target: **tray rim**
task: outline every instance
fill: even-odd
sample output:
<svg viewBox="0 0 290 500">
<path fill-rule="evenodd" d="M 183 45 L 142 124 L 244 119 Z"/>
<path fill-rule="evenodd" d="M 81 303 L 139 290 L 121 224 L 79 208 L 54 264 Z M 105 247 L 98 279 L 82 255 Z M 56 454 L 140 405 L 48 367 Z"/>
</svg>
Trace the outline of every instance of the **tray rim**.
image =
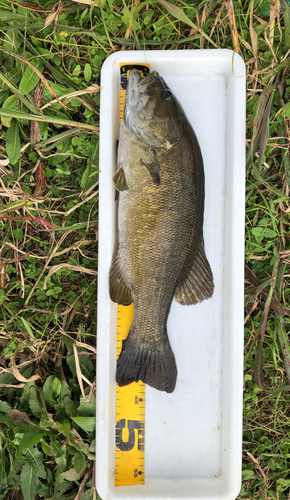
<svg viewBox="0 0 290 500">
<path fill-rule="evenodd" d="M 109 447 L 108 436 L 105 442 L 103 433 L 108 425 L 107 417 L 106 404 L 109 404 L 108 389 L 106 394 L 106 384 L 100 381 L 100 376 L 104 375 L 102 368 L 104 360 L 101 352 L 98 356 L 97 379 L 97 429 L 96 433 L 97 443 L 96 482 L 99 493 L 104 500 L 108 498 L 137 498 L 142 497 L 147 498 L 142 491 L 137 495 L 130 486 L 128 491 L 123 490 L 124 494 L 114 494 L 110 489 L 109 483 L 108 456 L 106 448 L 106 442 Z M 245 97 L 245 65 L 242 57 L 228 49 L 206 49 L 198 50 L 145 51 L 150 54 L 150 61 L 165 55 L 173 60 L 177 56 L 185 60 L 191 57 L 195 59 L 204 58 L 208 59 L 212 58 L 226 61 L 231 72 L 233 59 L 235 65 L 239 65 L 240 77 L 240 82 L 238 86 Z M 112 68 L 118 62 L 144 62 L 144 51 L 121 51 L 113 54 L 106 59 L 102 67 L 101 80 L 101 89 L 107 73 L 107 78 L 112 76 Z M 232 239 L 235 260 L 239 263 L 244 262 L 244 248 L 241 249 L 241 238 L 244 243 L 244 198 L 233 215 L 239 222 L 243 221 L 243 225 L 237 226 L 241 229 Z M 241 481 L 241 448 L 240 451 L 240 458 L 232 457 L 235 463 L 235 474 L 230 479 L 226 496 L 222 494 L 215 496 L 205 496 L 201 498 L 233 499 L 238 495 Z M 234 410 L 237 426 L 233 431 L 232 440 L 242 442 L 242 398 L 237 398 L 234 393 L 233 400 L 236 404 Z M 239 156 L 239 168 L 244 170 L 245 160 L 244 133 L 237 139 L 239 148 L 235 153 L 235 157 Z M 240 386 L 240 380 L 243 366 L 240 360 L 234 372 L 233 385 Z M 236 273 L 237 282 L 243 282 L 243 263 Z M 106 108 L 106 92 L 101 93 L 101 110 Z M 237 326 L 240 331 L 241 311 L 237 307 Z M 97 335 L 98 350 L 102 349 L 104 340 Z M 98 291 L 98 311 L 101 311 L 102 304 L 100 304 L 101 285 Z M 245 105 L 243 110 L 234 109 L 233 113 L 242 113 L 245 124 Z M 243 337 L 237 343 L 236 350 L 243 349 Z M 100 159 L 102 151 L 102 136 L 100 132 Z M 104 207 L 104 201 L 100 201 L 100 220 L 102 212 L 101 207 Z M 243 298 L 243 286 L 239 293 L 239 298 Z M 98 331 L 101 326 L 98 313 Z M 100 198 L 104 194 L 100 188 Z M 100 131 L 102 122 L 102 111 L 101 113 Z M 159 500 L 167 497 L 157 496 Z M 232 174 L 234 178 L 236 174 L 234 170 Z M 150 494 L 150 499 L 156 498 Z M 185 498 L 198 498 L 192 496 Z M 202 479 L 196 481 L 202 482 Z"/>
</svg>

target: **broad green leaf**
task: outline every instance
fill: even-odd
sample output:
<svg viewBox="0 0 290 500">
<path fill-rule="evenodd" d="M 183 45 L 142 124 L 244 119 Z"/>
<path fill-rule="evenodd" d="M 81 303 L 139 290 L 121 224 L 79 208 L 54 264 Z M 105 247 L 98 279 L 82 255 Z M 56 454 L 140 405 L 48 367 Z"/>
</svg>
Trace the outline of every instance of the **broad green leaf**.
<svg viewBox="0 0 290 500">
<path fill-rule="evenodd" d="M 30 466 L 31 465 L 25 464 L 22 469 L 21 471 L 20 480 L 21 488 L 24 499 L 25 500 L 35 500 L 35 498 L 38 488 L 39 484 L 39 480 L 37 476 L 35 474 Z"/>
<path fill-rule="evenodd" d="M 67 380 L 62 380 L 61 382 L 61 386 L 60 399 L 62 402 L 67 403 L 72 402 L 71 397 L 71 391 L 67 382 L 65 381 Z"/>
<path fill-rule="evenodd" d="M 36 386 L 35 385 L 30 387 L 29 396 L 29 406 L 31 410 L 35 416 L 39 417 L 42 415 L 43 411 L 40 401 L 38 399 L 38 395 Z"/>
<path fill-rule="evenodd" d="M 264 236 L 266 239 L 271 238 L 269 239 L 273 238 L 276 238 L 278 236 L 276 232 L 271 229 L 266 228 L 264 234 Z"/>
<path fill-rule="evenodd" d="M 11 407 L 6 401 L 0 401 L 0 412 L 7 413 L 7 410 L 12 408 Z"/>
<path fill-rule="evenodd" d="M 84 415 L 85 416 L 95 416 L 96 412 L 96 400 L 95 396 L 94 396 L 91 403 L 82 401 L 84 400 L 81 397 L 81 403 L 78 408 L 78 412 L 80 416 Z"/>
<path fill-rule="evenodd" d="M 76 470 L 72 468 L 67 471 L 61 473 L 60 476 L 61 477 L 69 481 L 77 481 L 83 476 L 84 472 L 84 470 L 82 470 L 79 474 Z"/>
<path fill-rule="evenodd" d="M 25 70 L 19 86 L 19 91 L 21 95 L 25 95 L 32 91 L 36 86 L 40 78 L 30 66 L 28 66 Z M 44 68 L 44 64 L 40 59 L 33 61 L 33 65 L 41 72 L 42 72 Z"/>
<path fill-rule="evenodd" d="M 58 440 L 57 440 L 53 442 L 52 440 L 51 445 L 51 447 L 55 453 L 57 457 L 63 457 L 65 460 L 66 462 L 67 448 L 64 448 Z"/>
<path fill-rule="evenodd" d="M 250 232 L 253 234 L 258 244 L 259 243 L 262 241 L 264 233 L 264 229 L 261 227 L 253 227 L 255 228 L 251 228 Z"/>
<path fill-rule="evenodd" d="M 44 400 L 51 405 L 54 405 L 54 403 L 51 399 L 52 388 L 52 384 L 54 377 L 53 375 L 50 375 L 46 380 L 43 386 L 42 392 Z"/>
<path fill-rule="evenodd" d="M 96 447 L 96 441 L 95 439 L 91 442 L 90 447 L 90 449 L 89 447 L 91 453 L 95 453 Z"/>
<path fill-rule="evenodd" d="M 51 398 L 55 399 L 54 400 L 59 396 L 61 389 L 61 384 L 60 380 L 56 377 L 55 376 L 52 382 L 52 385 Z"/>
<path fill-rule="evenodd" d="M 70 482 L 64 480 L 61 483 L 57 481 L 55 485 L 54 491 L 54 495 L 50 498 L 46 499 L 47 500 L 63 500 L 65 491 L 66 491 L 72 486 Z"/>
<path fill-rule="evenodd" d="M 93 432 L 95 429 L 95 424 L 96 420 L 95 417 L 75 417 L 71 419 L 80 427 L 85 431 L 88 432 Z"/>
<path fill-rule="evenodd" d="M 41 433 L 29 432 L 25 433 L 25 434 L 18 446 L 18 451 L 19 453 L 24 450 L 33 446 L 39 442 L 43 437 L 45 433 L 45 431 L 39 432 Z"/>
<path fill-rule="evenodd" d="M 289 117 L 290 115 L 290 102 L 286 104 L 283 109 L 282 114 L 283 117 Z"/>
<path fill-rule="evenodd" d="M 44 484 L 40 482 L 38 489 L 38 496 L 44 499 L 46 499 L 50 497 L 53 493 L 53 486 L 51 483 L 49 486 L 45 485 Z"/>
<path fill-rule="evenodd" d="M 27 410 L 29 406 L 30 388 L 33 386 L 35 386 L 35 381 L 31 381 L 31 382 L 26 383 L 24 389 L 23 387 L 22 393 L 20 397 L 20 403 L 22 411 L 27 411 Z"/>
<path fill-rule="evenodd" d="M 87 83 L 89 83 L 91 79 L 92 72 L 91 67 L 89 63 L 86 63 L 84 69 L 84 77 Z"/>
<path fill-rule="evenodd" d="M 77 473 L 79 473 L 84 469 L 86 462 L 86 458 L 84 454 L 80 452 L 79 452 L 73 457 L 72 462 L 72 464 Z"/>
<path fill-rule="evenodd" d="M 57 471 L 59 475 L 66 470 L 67 465 L 67 461 L 66 457 L 62 456 L 58 456 L 60 457 L 56 457 L 55 460 L 57 464 Z"/>
<path fill-rule="evenodd" d="M 90 161 L 89 161 L 86 169 L 84 173 L 83 174 L 81 181 L 81 185 L 84 191 L 86 191 L 98 181 L 99 172 L 100 172 L 97 166 Z"/>
<path fill-rule="evenodd" d="M 6 135 L 6 149 L 9 160 L 12 165 L 14 165 L 18 160 L 20 156 L 20 146 L 19 127 L 18 122 L 16 119 L 12 119 L 10 126 L 7 130 Z"/>
<path fill-rule="evenodd" d="M 50 59 L 54 57 L 54 54 L 51 52 L 47 50 L 42 47 L 36 47 L 37 52 L 42 55 L 45 59 Z"/>
<path fill-rule="evenodd" d="M 5 485 L 6 483 L 7 475 L 5 469 L 5 451 L 2 445 L 2 441 L 0 436 L 0 485 Z"/>
<path fill-rule="evenodd" d="M 13 409 L 7 409 L 7 414 L 14 424 L 20 431 L 35 432 L 39 429 L 39 432 L 43 430 L 41 427 L 32 422 L 26 413 L 18 411 L 19 410 Z"/>
<path fill-rule="evenodd" d="M 73 75 L 78 75 L 81 71 L 81 67 L 80 65 L 76 65 L 76 66 L 73 71 Z"/>
<path fill-rule="evenodd" d="M 9 110 L 17 109 L 18 106 L 17 101 L 18 100 L 16 95 L 11 95 L 3 102 L 2 107 L 5 109 L 11 109 Z M 4 126 L 8 128 L 11 124 L 11 118 L 1 116 L 1 121 Z"/>
<path fill-rule="evenodd" d="M 42 440 L 41 445 L 42 445 L 42 449 L 45 454 L 49 456 L 53 456 L 53 457 L 55 456 L 55 452 L 54 451 L 51 447 L 51 446 L 48 445 L 45 440 Z"/>
<path fill-rule="evenodd" d="M 73 417 L 80 416 L 77 409 L 78 409 L 78 403 L 73 403 L 73 402 L 66 405 L 65 409 L 69 416 Z"/>
<path fill-rule="evenodd" d="M 70 422 L 68 418 L 63 416 L 59 416 L 58 418 L 57 416 L 56 422 L 59 426 L 61 430 L 62 433 L 66 436 L 68 436 L 70 432 L 71 426 Z"/>
<path fill-rule="evenodd" d="M 68 444 L 72 446 L 83 453 L 87 456 L 89 453 L 89 446 L 85 443 L 84 443 L 82 439 L 76 439 L 76 437 L 70 432 L 69 436 L 68 437 Z"/>
<path fill-rule="evenodd" d="M 254 472 L 250 470 L 243 470 L 242 473 L 242 477 L 244 481 L 245 479 L 245 481 L 250 479 L 254 476 Z"/>
<path fill-rule="evenodd" d="M 46 478 L 46 472 L 43 463 L 43 454 L 35 447 L 29 447 L 31 448 L 27 448 L 24 452 L 26 459 L 27 462 L 30 466 L 37 477 L 44 479 Z"/>
</svg>

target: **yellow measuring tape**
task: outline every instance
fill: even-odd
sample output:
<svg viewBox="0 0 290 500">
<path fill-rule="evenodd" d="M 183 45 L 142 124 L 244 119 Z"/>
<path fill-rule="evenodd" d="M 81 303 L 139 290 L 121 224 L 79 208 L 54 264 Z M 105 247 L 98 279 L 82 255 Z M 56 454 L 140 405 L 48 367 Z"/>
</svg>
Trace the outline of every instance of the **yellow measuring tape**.
<svg viewBox="0 0 290 500">
<path fill-rule="evenodd" d="M 116 386 L 116 410 L 115 433 L 115 486 L 124 486 L 140 484 L 145 484 L 145 450 L 144 446 L 145 442 L 145 384 L 142 382 L 134 383 L 124 387 Z M 117 359 L 122 349 L 122 343 L 127 337 L 133 320 L 134 310 L 133 303 L 129 306 L 118 305 L 117 312 Z M 121 81 L 120 92 L 120 123 L 122 119 L 124 111 L 126 90 L 129 73 L 134 68 L 138 69 L 144 76 L 149 73 L 149 64 L 120 64 Z"/>
</svg>

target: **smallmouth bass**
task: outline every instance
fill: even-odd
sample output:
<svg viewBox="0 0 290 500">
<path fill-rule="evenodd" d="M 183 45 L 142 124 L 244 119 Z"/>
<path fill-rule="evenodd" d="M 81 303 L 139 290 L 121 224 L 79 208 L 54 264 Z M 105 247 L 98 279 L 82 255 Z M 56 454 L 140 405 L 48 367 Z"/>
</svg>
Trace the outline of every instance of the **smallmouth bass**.
<svg viewBox="0 0 290 500">
<path fill-rule="evenodd" d="M 134 303 L 134 316 L 132 325 L 117 362 L 116 380 L 120 387 L 139 380 L 157 389 L 170 393 L 174 391 L 177 377 L 177 367 L 167 334 L 167 321 L 173 297 L 182 305 L 195 304 L 211 297 L 214 289 L 213 275 L 205 253 L 203 237 L 204 188 L 204 173 L 202 156 L 196 136 L 182 108 L 160 75 L 155 70 L 143 79 L 139 71 L 134 69 L 130 72 L 126 96 L 124 114 L 120 130 L 117 171 L 113 179 L 119 194 L 118 226 L 119 230 L 119 245 L 111 264 L 109 279 L 109 288 L 111 300 L 120 304 Z"/>
</svg>

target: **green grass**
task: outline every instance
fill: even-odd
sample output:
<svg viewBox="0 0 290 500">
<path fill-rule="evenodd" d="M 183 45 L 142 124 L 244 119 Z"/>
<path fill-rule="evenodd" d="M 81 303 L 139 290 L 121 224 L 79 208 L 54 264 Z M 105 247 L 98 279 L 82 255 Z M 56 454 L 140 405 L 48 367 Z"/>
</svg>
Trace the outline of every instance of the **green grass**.
<svg viewBox="0 0 290 500">
<path fill-rule="evenodd" d="M 176 3 L 169 6 L 163 1 L 135 2 L 100 0 L 93 7 L 68 0 L 52 15 L 53 2 L 40 0 L 37 6 L 0 0 L 0 100 L 1 116 L 0 139 L 0 364 L 0 447 L 0 499 L 96 499 L 97 495 L 94 484 L 95 368 L 98 226 L 98 140 L 100 71 L 104 59 L 115 50 L 227 48 L 239 50 L 247 66 L 247 159 L 245 273 L 245 352 L 243 481 L 239 499 L 288 499 L 290 490 L 290 415 L 289 411 L 290 355 L 288 339 L 290 303 L 289 268 L 290 107 L 289 103 L 290 87 L 289 52 L 290 46 L 290 13 L 286 0 L 281 0 L 281 10 L 275 11 L 268 1 L 237 1 L 224 3 L 214 0 Z"/>
</svg>

